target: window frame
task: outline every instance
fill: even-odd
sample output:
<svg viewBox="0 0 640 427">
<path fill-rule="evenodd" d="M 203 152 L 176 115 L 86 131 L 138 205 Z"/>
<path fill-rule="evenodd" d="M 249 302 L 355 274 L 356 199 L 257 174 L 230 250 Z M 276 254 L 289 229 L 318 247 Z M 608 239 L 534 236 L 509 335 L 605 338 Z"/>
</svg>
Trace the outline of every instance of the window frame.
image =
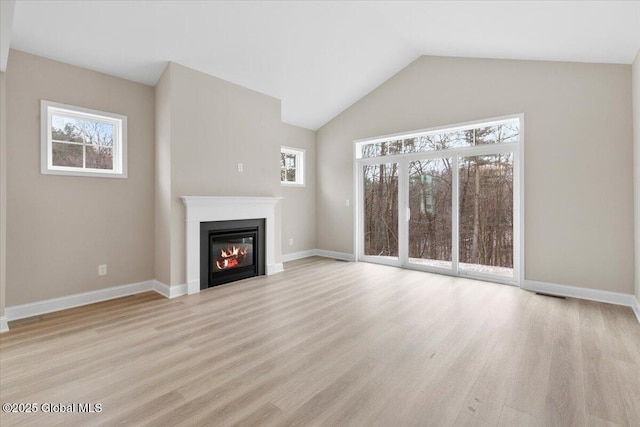
<svg viewBox="0 0 640 427">
<path fill-rule="evenodd" d="M 515 114 L 501 117 L 483 120 L 479 120 L 457 124 L 441 126 L 431 128 L 386 135 L 372 138 L 359 139 L 354 141 L 354 159 L 365 161 L 369 159 L 388 158 L 394 159 L 435 152 L 453 152 L 459 150 L 468 150 L 472 151 L 484 146 L 490 147 L 501 146 L 508 144 L 516 144 L 520 143 L 523 137 L 520 133 L 518 141 L 510 141 L 499 143 L 477 145 L 418 151 L 406 152 L 402 152 L 377 156 L 363 157 L 363 147 L 374 144 L 423 137 L 433 136 L 442 134 L 507 124 L 517 122 L 522 126 L 523 118 L 523 114 Z"/>
<path fill-rule="evenodd" d="M 41 174 L 48 175 L 78 176 L 87 177 L 116 178 L 127 178 L 127 116 L 118 114 L 71 105 L 44 100 L 41 100 Z M 61 116 L 101 122 L 114 125 L 113 158 L 113 169 L 82 168 L 66 166 L 53 166 L 53 155 L 52 151 L 53 145 L 51 128 L 52 118 L 56 113 Z"/>
<path fill-rule="evenodd" d="M 295 181 L 280 181 L 282 186 L 293 187 L 305 187 L 305 149 L 297 148 L 286 146 L 281 146 L 280 154 L 287 154 L 296 156 Z"/>
<path fill-rule="evenodd" d="M 521 287 L 525 285 L 525 209 L 524 190 L 525 116 L 523 112 L 510 115 L 387 135 L 353 141 L 353 200 L 355 200 L 353 211 L 353 255 L 355 260 L 396 266 L 404 268 L 454 276 L 471 278 Z M 403 252 L 403 246 L 408 235 L 408 210 L 404 208 L 407 202 L 402 185 L 406 185 L 406 169 L 409 162 L 417 160 L 440 158 L 450 156 L 456 159 L 453 166 L 456 171 L 453 178 L 452 212 L 457 212 L 459 200 L 458 187 L 458 158 L 467 156 L 499 154 L 512 152 L 514 157 L 513 196 L 513 279 L 509 278 L 504 279 L 497 275 L 481 273 L 458 269 L 449 269 L 430 267 L 409 263 L 407 254 L 399 254 L 398 260 L 382 260 L 364 254 L 364 224 L 363 169 L 365 165 L 385 163 L 398 163 L 400 169 L 399 198 L 398 205 L 402 207 L 398 213 L 399 227 L 398 231 L 399 241 L 399 252 Z M 373 157 L 361 157 L 362 146 L 368 144 L 453 130 L 476 128 L 515 120 L 519 122 L 519 141 L 511 142 L 397 154 Z M 458 217 L 453 218 L 452 231 L 453 240 L 452 249 L 452 264 L 459 264 Z"/>
</svg>

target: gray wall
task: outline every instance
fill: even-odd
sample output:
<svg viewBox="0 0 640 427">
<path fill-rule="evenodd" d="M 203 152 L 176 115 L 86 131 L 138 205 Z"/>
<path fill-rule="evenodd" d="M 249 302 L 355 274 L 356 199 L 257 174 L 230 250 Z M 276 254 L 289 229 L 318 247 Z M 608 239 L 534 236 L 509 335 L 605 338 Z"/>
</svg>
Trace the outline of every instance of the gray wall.
<svg viewBox="0 0 640 427">
<path fill-rule="evenodd" d="M 634 164 L 635 218 L 635 295 L 640 302 L 640 49 L 636 56 L 632 67 L 633 81 L 633 129 Z"/>
<path fill-rule="evenodd" d="M 286 235 L 294 237 L 295 251 L 315 248 L 315 187 L 314 156 L 315 132 L 282 124 L 280 120 L 280 101 L 267 96 L 175 64 L 170 65 L 154 88 L 16 51 L 11 51 L 6 79 L 7 108 L 1 108 L 11 126 L 0 126 L 2 131 L 7 130 L 8 148 L 0 163 L 0 189 L 8 182 L 8 232 L 1 235 L 8 240 L 6 305 L 10 306 L 152 279 L 170 284 L 184 283 L 184 208 L 178 197 L 183 195 L 281 196 L 283 192 L 279 182 L 279 151 L 281 145 L 299 145 L 308 150 L 308 186 L 304 189 L 292 189 L 283 202 L 296 214 L 282 213 L 287 219 Z M 44 175 L 39 173 L 40 128 L 39 109 L 42 99 L 128 115 L 129 179 L 90 178 Z M 108 264 L 108 276 L 97 277 L 97 265 Z M 277 245 L 281 244 L 281 225 L 276 223 Z M 4 279 L 0 291 L 0 309 L 6 303 L 1 293 L 6 288 Z M 244 173 L 237 173 L 236 162 L 244 162 Z M 5 94 L 4 86 L 0 85 L 1 102 Z M 8 168 L 3 167 L 7 157 L 11 160 Z M 0 208 L 0 226 L 5 222 Z"/>
<path fill-rule="evenodd" d="M 169 172 L 163 170 L 158 173 L 164 180 L 170 173 L 170 181 L 160 185 L 162 195 L 167 191 L 165 187 L 170 187 L 170 202 L 168 206 L 158 206 L 165 212 L 155 214 L 170 218 L 169 229 L 157 229 L 155 234 L 164 233 L 170 237 L 169 252 L 170 272 L 168 285 L 185 284 L 185 208 L 179 196 L 281 196 L 279 157 L 282 135 L 279 100 L 171 62 L 156 90 L 168 91 L 168 96 L 160 95 L 156 106 L 157 111 L 168 106 L 170 118 L 170 129 L 158 132 L 157 139 L 158 147 L 169 154 Z M 281 223 L 276 223 L 276 245 L 281 245 Z M 166 259 L 167 249 L 160 246 L 158 260 Z M 243 163 L 244 172 L 237 172 L 237 163 Z M 168 152 L 163 141 L 168 141 L 170 147 Z M 157 267 L 156 271 L 163 273 L 164 267 Z"/>
<path fill-rule="evenodd" d="M 282 194 L 284 198 L 282 204 L 282 255 L 314 249 L 316 248 L 316 132 L 294 126 L 283 124 L 282 145 L 305 150 L 305 187 L 282 186 Z M 293 239 L 293 245 L 290 245 L 290 239 Z"/>
<path fill-rule="evenodd" d="M 154 278 L 165 284 L 171 283 L 171 165 L 171 118 L 170 79 L 171 67 L 168 66 L 155 86 L 155 136 L 156 140 L 155 155 L 155 249 Z"/>
<path fill-rule="evenodd" d="M 345 200 L 353 197 L 353 140 L 387 134 L 488 118 L 515 113 L 524 113 L 526 128 L 525 167 L 525 191 L 526 239 L 525 278 L 532 280 L 628 293 L 633 293 L 633 218 L 631 66 L 551 62 L 421 57 L 317 131 L 318 217 L 317 242 L 320 249 L 352 253 L 352 209 L 345 206 Z"/>
<path fill-rule="evenodd" d="M 6 74 L 0 71 L 0 316 L 4 316 L 5 303 L 6 275 L 6 192 L 7 188 L 6 181 L 6 169 L 7 165 L 6 158 Z"/>
<path fill-rule="evenodd" d="M 6 304 L 10 306 L 153 279 L 154 246 L 154 91 L 151 87 L 24 53 L 11 50 L 6 75 L 7 97 L 7 241 L 7 273 Z M 128 179 L 123 179 L 40 175 L 40 99 L 128 115 Z M 97 276 L 98 264 L 108 264 L 108 276 Z"/>
<path fill-rule="evenodd" d="M 526 278 L 536 280 L 622 292 L 633 292 L 633 228 L 632 125 L 635 121 L 635 143 L 638 147 L 639 59 L 633 67 L 635 114 L 631 114 L 631 66 L 422 57 L 320 129 L 317 133 L 281 123 L 279 100 L 173 63 L 154 88 L 12 50 L 7 72 L 0 74 L 0 151 L 6 141 L 6 155 L 0 154 L 0 228 L 6 220 L 6 269 L 0 252 L 0 314 L 5 304 L 9 306 L 156 278 L 170 284 L 184 283 L 184 210 L 179 195 L 283 196 L 281 233 L 283 254 L 317 248 L 342 252 L 352 252 L 352 211 L 344 202 L 352 197 L 352 140 L 360 138 L 521 112 L 526 114 Z M 129 125 L 129 179 L 116 179 L 39 175 L 39 101 L 43 99 L 125 114 Z M 281 144 L 307 149 L 307 186 L 302 188 L 280 187 L 278 154 Z M 97 264 L 108 263 L 109 275 L 97 277 Z M 237 162 L 244 163 L 244 173 L 237 173 Z M 7 182 L 6 204 L 2 190 Z"/>
</svg>

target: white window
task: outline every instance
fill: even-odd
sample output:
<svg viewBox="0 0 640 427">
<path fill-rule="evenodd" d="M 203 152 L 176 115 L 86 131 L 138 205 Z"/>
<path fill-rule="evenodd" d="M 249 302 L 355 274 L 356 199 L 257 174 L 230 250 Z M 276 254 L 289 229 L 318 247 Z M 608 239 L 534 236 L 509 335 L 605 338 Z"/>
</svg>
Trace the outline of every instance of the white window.
<svg viewBox="0 0 640 427">
<path fill-rule="evenodd" d="M 459 276 L 466 276 L 503 283 L 518 284 L 524 280 L 523 210 L 524 115 L 518 114 L 505 117 L 355 141 L 355 151 L 356 225 L 355 246 L 360 260 Z"/>
<path fill-rule="evenodd" d="M 518 143 L 520 139 L 520 119 L 512 117 L 493 121 L 475 123 L 453 127 L 444 127 L 431 130 L 424 130 L 377 138 L 356 143 L 356 159 L 419 153 L 427 153 L 437 151 L 459 149 L 468 149 L 481 146 L 497 146 L 512 143 Z"/>
<path fill-rule="evenodd" d="M 304 150 L 282 146 L 281 151 L 281 185 L 300 186 L 304 186 Z"/>
<path fill-rule="evenodd" d="M 41 174 L 49 174 L 82 176 L 127 178 L 127 147 L 126 143 L 127 125 L 127 120 L 126 116 L 41 100 Z"/>
</svg>

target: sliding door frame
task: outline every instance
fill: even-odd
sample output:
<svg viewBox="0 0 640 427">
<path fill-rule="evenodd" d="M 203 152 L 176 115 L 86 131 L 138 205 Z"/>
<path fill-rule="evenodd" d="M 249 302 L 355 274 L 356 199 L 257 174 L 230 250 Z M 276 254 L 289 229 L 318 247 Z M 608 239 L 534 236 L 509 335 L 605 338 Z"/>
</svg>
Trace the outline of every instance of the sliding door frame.
<svg viewBox="0 0 640 427">
<path fill-rule="evenodd" d="M 524 283 L 524 223 L 524 138 L 525 132 L 524 113 L 506 116 L 384 136 L 354 141 L 353 185 L 354 183 L 353 230 L 354 260 L 370 262 L 429 272 L 520 286 Z M 504 277 L 459 269 L 459 159 L 463 157 L 502 154 L 513 153 L 513 279 Z M 409 263 L 408 256 L 409 207 L 408 198 L 409 162 L 435 159 L 452 158 L 452 244 L 451 269 Z M 364 165 L 398 163 L 398 260 L 387 259 L 364 255 Z M 365 158 L 358 158 L 359 144 L 378 142 L 411 137 L 422 133 L 463 128 L 516 118 L 519 119 L 519 142 L 514 142 L 440 150 Z"/>
<path fill-rule="evenodd" d="M 354 211 L 359 211 L 361 216 L 357 221 L 358 235 L 360 236 L 358 244 L 359 251 L 356 254 L 355 259 L 360 261 L 371 262 L 379 264 L 402 267 L 403 252 L 401 232 L 406 214 L 400 206 L 404 198 L 402 194 L 403 183 L 402 179 L 403 173 L 402 164 L 396 159 L 389 159 L 386 157 L 378 157 L 376 158 L 366 159 L 372 161 L 363 162 L 357 165 L 356 172 L 357 188 L 364 189 L 364 167 L 373 165 L 390 164 L 394 163 L 398 164 L 398 255 L 398 261 L 389 257 L 384 257 L 368 256 L 364 254 L 364 195 L 364 191 L 358 191 Z"/>
</svg>

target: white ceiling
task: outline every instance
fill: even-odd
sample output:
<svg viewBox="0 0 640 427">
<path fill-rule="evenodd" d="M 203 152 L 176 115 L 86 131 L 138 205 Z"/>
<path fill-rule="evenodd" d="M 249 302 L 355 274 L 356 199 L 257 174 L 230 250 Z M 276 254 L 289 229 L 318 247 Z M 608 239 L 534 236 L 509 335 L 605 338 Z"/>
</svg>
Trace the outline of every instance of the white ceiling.
<svg viewBox="0 0 640 427">
<path fill-rule="evenodd" d="M 640 46 L 640 2 L 556 2 L 533 1 L 490 2 L 478 1 L 456 2 L 236 2 L 176 1 L 32 1 L 17 0 L 10 43 L 12 48 L 151 85 L 155 84 L 169 60 L 281 99 L 283 121 L 310 129 L 317 129 L 421 55 L 428 55 L 615 63 L 631 64 Z"/>
</svg>

